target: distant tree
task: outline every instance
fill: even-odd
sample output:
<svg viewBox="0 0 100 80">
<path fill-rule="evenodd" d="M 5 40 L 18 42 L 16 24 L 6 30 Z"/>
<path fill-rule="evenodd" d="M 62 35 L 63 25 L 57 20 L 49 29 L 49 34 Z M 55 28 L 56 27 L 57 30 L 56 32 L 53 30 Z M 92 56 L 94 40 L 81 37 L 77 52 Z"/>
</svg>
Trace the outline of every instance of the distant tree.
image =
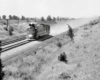
<svg viewBox="0 0 100 80">
<path fill-rule="evenodd" d="M 2 19 L 6 19 L 6 15 L 4 15 L 3 14 Z"/>
<path fill-rule="evenodd" d="M 34 20 L 34 18 L 31 18 L 31 20 Z"/>
<path fill-rule="evenodd" d="M 0 18 L 1 20 L 1 15 Z"/>
<path fill-rule="evenodd" d="M 13 15 L 13 19 L 16 19 L 16 17 L 17 16 Z"/>
<path fill-rule="evenodd" d="M 18 21 L 20 19 L 17 15 L 16 18 Z"/>
<path fill-rule="evenodd" d="M 20 19 L 18 16 L 14 15 L 13 14 L 13 19 L 16 20 Z"/>
<path fill-rule="evenodd" d="M 47 21 L 51 21 L 52 19 L 50 15 L 47 17 Z"/>
<path fill-rule="evenodd" d="M 57 20 L 55 19 L 57 18 L 53 17 L 53 21 Z"/>
<path fill-rule="evenodd" d="M 13 19 L 13 16 L 11 15 L 9 15 L 9 19 Z"/>
<path fill-rule="evenodd" d="M 24 20 L 26 19 L 25 16 L 22 16 L 21 19 Z"/>
<path fill-rule="evenodd" d="M 41 17 L 41 21 L 45 21 L 44 17 Z"/>
</svg>

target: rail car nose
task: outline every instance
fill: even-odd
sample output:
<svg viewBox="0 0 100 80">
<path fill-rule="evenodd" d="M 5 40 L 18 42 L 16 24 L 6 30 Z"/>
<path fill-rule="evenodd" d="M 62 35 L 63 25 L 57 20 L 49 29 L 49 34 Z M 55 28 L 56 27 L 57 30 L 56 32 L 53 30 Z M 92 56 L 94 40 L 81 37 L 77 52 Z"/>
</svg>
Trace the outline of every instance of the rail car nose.
<svg viewBox="0 0 100 80">
<path fill-rule="evenodd" d="M 27 38 L 25 38 L 29 41 L 34 40 L 34 36 L 31 34 L 27 35 Z"/>
</svg>

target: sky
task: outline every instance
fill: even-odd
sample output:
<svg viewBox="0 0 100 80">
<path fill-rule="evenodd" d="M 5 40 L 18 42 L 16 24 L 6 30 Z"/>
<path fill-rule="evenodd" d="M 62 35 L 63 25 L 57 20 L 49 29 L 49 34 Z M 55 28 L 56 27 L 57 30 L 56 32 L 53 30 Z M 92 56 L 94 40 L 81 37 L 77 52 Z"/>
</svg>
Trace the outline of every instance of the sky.
<svg viewBox="0 0 100 80">
<path fill-rule="evenodd" d="M 100 16 L 100 0 L 0 0 L 0 16 L 5 15 L 14 15 L 21 16 L 23 15 L 27 17 L 37 17 L 39 18 L 43 16 L 44 17 L 48 17 L 46 16 L 51 15 L 53 17 L 69 17 L 78 18 L 85 17 L 96 16 Z"/>
</svg>

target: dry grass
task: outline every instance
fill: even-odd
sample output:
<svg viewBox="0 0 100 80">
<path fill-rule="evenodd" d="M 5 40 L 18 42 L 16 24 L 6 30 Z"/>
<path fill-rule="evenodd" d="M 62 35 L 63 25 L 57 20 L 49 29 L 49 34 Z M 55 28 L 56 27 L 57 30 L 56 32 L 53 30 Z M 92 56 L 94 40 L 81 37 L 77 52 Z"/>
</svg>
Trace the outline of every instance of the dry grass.
<svg viewBox="0 0 100 80">
<path fill-rule="evenodd" d="M 11 63 L 4 68 L 5 74 L 6 72 L 5 80 L 14 80 L 12 79 L 17 80 L 99 80 L 100 78 L 100 57 L 100 53 L 99 55 L 100 49 L 100 30 L 100 26 L 99 28 L 100 23 L 98 24 L 97 24 L 92 27 L 91 26 L 91 25 L 84 26 L 88 28 L 88 30 L 84 30 L 84 27 L 79 27 L 77 32 L 73 34 L 77 35 L 74 38 L 75 42 L 74 43 L 70 41 L 66 35 L 66 33 L 63 34 L 49 40 L 45 42 L 44 41 L 45 46 L 41 47 L 42 46 L 38 46 L 42 48 L 35 51 L 36 53 L 35 55 L 33 50 L 32 52 L 31 50 L 31 54 L 26 56 L 24 55 L 21 57 L 12 61 Z M 63 51 L 66 56 L 68 57 L 63 60 L 67 60 L 68 62 L 67 64 L 60 60 L 58 60 L 58 57 Z M 56 45 L 60 42 L 61 42 L 60 45 Z M 83 35 L 89 35 L 87 36 L 81 36 Z M 29 54 L 28 52 L 27 54 Z"/>
</svg>

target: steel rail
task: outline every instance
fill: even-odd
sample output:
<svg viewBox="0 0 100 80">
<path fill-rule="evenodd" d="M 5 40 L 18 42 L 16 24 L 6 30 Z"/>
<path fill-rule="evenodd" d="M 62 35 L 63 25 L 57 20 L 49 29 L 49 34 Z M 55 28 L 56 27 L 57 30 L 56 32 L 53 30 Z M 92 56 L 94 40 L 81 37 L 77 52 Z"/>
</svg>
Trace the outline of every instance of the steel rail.
<svg viewBox="0 0 100 80">
<path fill-rule="evenodd" d="M 3 41 L 1 42 L 1 46 L 3 46 L 13 43 L 26 39 L 25 35 L 24 37 L 22 37 L 15 39 L 7 41 Z"/>
<path fill-rule="evenodd" d="M 26 40 L 25 41 L 13 44 L 9 46 L 9 45 L 6 47 L 1 47 L 2 50 L 0 52 L 4 52 L 8 50 L 12 49 L 19 46 L 23 45 L 27 43 L 30 43 L 28 42 L 30 41 Z"/>
</svg>

